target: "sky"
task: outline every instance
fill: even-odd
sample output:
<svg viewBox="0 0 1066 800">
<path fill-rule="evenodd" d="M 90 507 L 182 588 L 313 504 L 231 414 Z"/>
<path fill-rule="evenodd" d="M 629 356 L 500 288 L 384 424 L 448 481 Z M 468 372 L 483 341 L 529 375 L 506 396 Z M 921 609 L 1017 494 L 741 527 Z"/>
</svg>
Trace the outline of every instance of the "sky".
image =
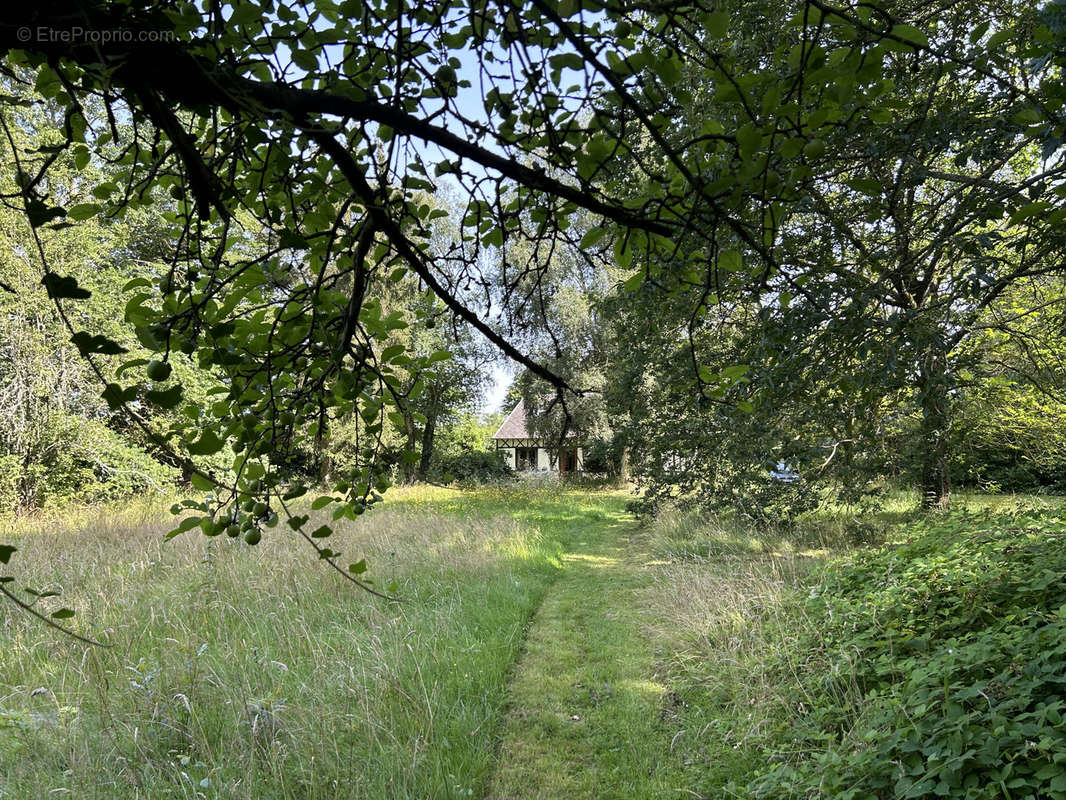
<svg viewBox="0 0 1066 800">
<path fill-rule="evenodd" d="M 505 396 L 513 376 L 512 371 L 503 365 L 498 363 L 491 366 L 490 385 L 484 396 L 480 412 L 484 415 L 491 414 L 501 410 L 500 406 Z"/>
</svg>

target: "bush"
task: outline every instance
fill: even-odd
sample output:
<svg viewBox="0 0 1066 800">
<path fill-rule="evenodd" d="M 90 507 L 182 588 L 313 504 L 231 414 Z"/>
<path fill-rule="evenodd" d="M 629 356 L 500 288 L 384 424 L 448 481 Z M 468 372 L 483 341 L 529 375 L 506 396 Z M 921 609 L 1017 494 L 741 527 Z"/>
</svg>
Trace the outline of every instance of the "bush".
<svg viewBox="0 0 1066 800">
<path fill-rule="evenodd" d="M 0 509 L 6 512 L 32 511 L 48 505 L 74 502 L 95 503 L 162 488 L 177 476 L 176 470 L 163 465 L 101 422 L 58 413 L 49 420 L 47 435 L 30 458 L 9 453 L 0 455 Z"/>
<path fill-rule="evenodd" d="M 446 480 L 456 480 L 461 482 L 478 483 L 488 483 L 514 479 L 514 472 L 504 461 L 501 453 L 494 451 L 467 451 L 451 458 L 446 461 L 442 465 Z"/>
<path fill-rule="evenodd" d="M 782 753 L 766 754 L 776 765 L 748 787 L 756 797 L 912 798 L 945 796 L 971 798 L 1013 797 L 1066 798 L 1066 587 L 1066 521 L 1054 513 L 1024 512 L 1014 515 L 952 514 L 915 523 L 902 529 L 909 541 L 899 548 L 856 556 L 827 570 L 804 604 L 812 624 L 796 644 L 809 657 L 801 664 L 788 722 L 780 735 Z M 775 669 L 783 683 L 796 674 L 795 652 L 777 654 Z"/>
</svg>

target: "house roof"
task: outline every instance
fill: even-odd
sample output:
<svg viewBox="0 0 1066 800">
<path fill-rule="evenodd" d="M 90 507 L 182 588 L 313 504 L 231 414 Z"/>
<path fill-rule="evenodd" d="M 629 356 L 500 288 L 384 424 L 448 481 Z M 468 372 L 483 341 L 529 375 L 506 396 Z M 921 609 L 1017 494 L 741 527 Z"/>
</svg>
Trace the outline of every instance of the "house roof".
<svg viewBox="0 0 1066 800">
<path fill-rule="evenodd" d="M 492 438 L 495 439 L 528 439 L 532 438 L 527 429 L 526 424 L 526 419 L 523 400 L 519 400 L 518 403 L 501 425 Z"/>
<path fill-rule="evenodd" d="M 539 437 L 534 436 L 528 431 L 523 399 L 519 401 L 515 407 L 501 425 L 492 438 L 502 440 L 521 440 L 540 441 Z M 567 433 L 568 438 L 577 436 L 577 432 L 572 430 Z"/>
</svg>

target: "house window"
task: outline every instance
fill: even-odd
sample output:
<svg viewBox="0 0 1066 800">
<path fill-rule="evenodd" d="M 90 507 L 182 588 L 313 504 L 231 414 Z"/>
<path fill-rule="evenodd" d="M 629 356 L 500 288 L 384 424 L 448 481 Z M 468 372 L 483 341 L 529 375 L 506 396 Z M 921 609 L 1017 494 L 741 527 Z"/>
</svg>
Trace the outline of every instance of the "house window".
<svg viewBox="0 0 1066 800">
<path fill-rule="evenodd" d="M 515 451 L 516 455 L 516 465 L 515 467 L 517 471 L 532 470 L 536 469 L 537 465 L 537 447 L 517 447 Z"/>
<path fill-rule="evenodd" d="M 565 449 L 560 452 L 559 467 L 560 465 L 560 473 L 564 475 L 577 471 L 577 452 L 573 449 Z"/>
</svg>

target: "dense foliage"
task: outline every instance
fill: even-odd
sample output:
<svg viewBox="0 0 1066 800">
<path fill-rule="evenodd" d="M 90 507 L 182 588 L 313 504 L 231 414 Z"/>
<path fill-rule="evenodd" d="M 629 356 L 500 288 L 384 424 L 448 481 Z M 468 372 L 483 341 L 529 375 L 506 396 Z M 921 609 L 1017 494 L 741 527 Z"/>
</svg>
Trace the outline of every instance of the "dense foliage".
<svg viewBox="0 0 1066 800">
<path fill-rule="evenodd" d="M 1066 559 L 1066 521 L 1060 512 L 1020 511 L 1012 514 L 960 513 L 912 523 L 898 530 L 906 544 L 859 555 L 832 566 L 811 590 L 802 610 L 809 622 L 795 648 L 801 654 L 788 727 L 780 734 L 790 754 L 768 754 L 774 765 L 752 784 L 756 797 L 1018 797 L 1066 798 L 1066 702 L 1062 696 L 1066 678 Z M 797 674 L 795 653 L 779 653 L 780 680 L 787 686 Z"/>
</svg>

